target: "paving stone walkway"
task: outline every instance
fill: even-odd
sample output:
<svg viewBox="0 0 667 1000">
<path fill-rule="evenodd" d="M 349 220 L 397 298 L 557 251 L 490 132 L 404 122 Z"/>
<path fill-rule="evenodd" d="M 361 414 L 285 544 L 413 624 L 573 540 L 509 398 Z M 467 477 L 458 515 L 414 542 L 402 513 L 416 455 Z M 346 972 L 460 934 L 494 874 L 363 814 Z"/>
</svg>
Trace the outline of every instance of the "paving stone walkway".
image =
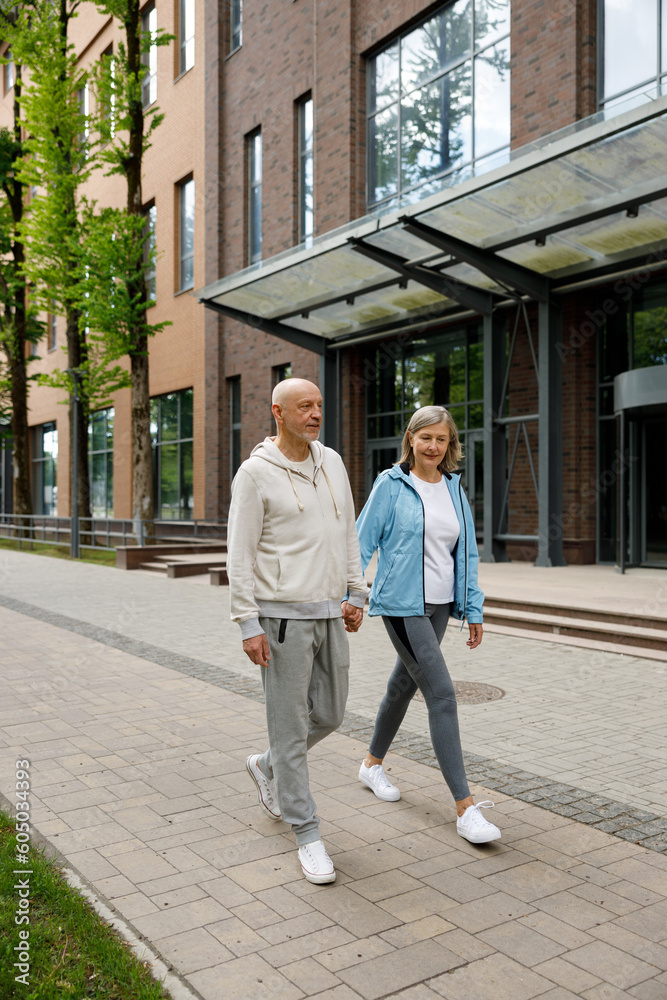
<svg viewBox="0 0 667 1000">
<path fill-rule="evenodd" d="M 245 769 L 245 756 L 264 747 L 265 725 L 256 672 L 240 669 L 237 645 L 211 664 L 193 635 L 189 650 L 171 642 L 179 598 L 189 606 L 191 634 L 201 625 L 201 606 L 209 610 L 206 588 L 182 588 L 174 581 L 142 581 L 104 568 L 73 566 L 13 553 L 0 580 L 0 667 L 4 693 L 0 710 L 0 792 L 11 796 L 16 758 L 31 759 L 33 825 L 107 904 L 163 956 L 193 995 L 209 1000 L 319 997 L 328 1000 L 397 996 L 410 1000 L 485 1000 L 667 998 L 667 857 L 656 842 L 601 830 L 599 815 L 582 822 L 572 818 L 596 798 L 577 781 L 554 792 L 555 779 L 539 780 L 537 759 L 524 769 L 467 751 L 476 797 L 493 798 L 502 841 L 478 848 L 456 836 L 454 811 L 437 770 L 430 766 L 420 706 L 388 764 L 404 795 L 399 803 L 381 803 L 355 779 L 372 717 L 356 695 L 344 728 L 312 752 L 311 777 L 325 839 L 339 874 L 335 886 L 313 886 L 302 879 L 290 831 L 262 815 Z M 120 580 L 125 581 L 125 598 L 153 607 L 162 599 L 161 623 L 151 622 L 152 637 L 124 627 L 114 605 Z M 387 651 L 369 630 L 352 667 L 360 672 L 373 648 L 379 661 Z M 542 800 L 544 809 L 526 800 L 543 791 Z M 614 799 L 601 796 L 603 808 L 613 811 Z M 608 669 L 631 658 L 611 656 Z M 524 642 L 503 637 L 509 651 Z M 656 694 L 662 673 L 651 674 Z"/>
</svg>

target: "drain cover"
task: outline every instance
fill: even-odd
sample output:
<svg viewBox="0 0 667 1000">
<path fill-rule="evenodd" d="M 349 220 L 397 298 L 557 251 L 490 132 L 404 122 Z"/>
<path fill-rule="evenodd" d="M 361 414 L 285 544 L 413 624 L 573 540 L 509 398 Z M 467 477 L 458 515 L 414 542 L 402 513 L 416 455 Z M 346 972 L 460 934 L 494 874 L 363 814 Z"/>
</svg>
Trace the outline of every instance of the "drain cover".
<svg viewBox="0 0 667 1000">
<path fill-rule="evenodd" d="M 457 701 L 460 704 L 474 705 L 501 699 L 506 694 L 503 690 L 497 687 L 483 683 L 464 681 L 454 681 L 454 685 Z M 422 701 L 424 700 L 420 691 L 416 691 L 415 697 Z"/>
</svg>

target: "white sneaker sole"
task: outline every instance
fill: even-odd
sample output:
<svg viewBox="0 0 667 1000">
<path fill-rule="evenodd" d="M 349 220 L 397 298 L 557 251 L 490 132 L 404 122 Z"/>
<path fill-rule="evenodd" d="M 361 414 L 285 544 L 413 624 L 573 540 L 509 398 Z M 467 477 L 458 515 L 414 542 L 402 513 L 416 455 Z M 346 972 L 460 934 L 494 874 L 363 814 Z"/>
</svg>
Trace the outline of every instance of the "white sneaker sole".
<svg viewBox="0 0 667 1000">
<path fill-rule="evenodd" d="M 474 839 L 457 829 L 457 833 L 464 839 L 473 844 L 483 844 L 492 842 L 501 838 L 501 833 L 499 829 L 496 832 L 489 835 L 481 835 Z"/>
<path fill-rule="evenodd" d="M 399 801 L 401 796 L 399 789 L 395 788 L 395 790 L 391 792 L 383 794 L 377 791 L 374 787 L 371 781 L 366 778 L 366 776 L 360 773 L 359 776 L 359 781 L 367 787 L 382 801 Z"/>
<path fill-rule="evenodd" d="M 327 884 L 335 882 L 336 878 L 336 872 L 327 873 L 322 875 L 311 873 L 305 869 L 302 864 L 302 871 L 305 879 L 314 884 Z"/>
</svg>

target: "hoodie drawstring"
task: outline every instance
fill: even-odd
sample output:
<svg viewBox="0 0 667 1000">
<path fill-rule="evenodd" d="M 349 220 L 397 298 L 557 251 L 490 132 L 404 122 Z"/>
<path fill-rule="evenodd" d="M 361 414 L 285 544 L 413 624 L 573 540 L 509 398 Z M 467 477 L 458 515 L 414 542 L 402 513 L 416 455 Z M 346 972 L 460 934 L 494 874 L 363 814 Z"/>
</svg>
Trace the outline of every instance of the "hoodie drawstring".
<svg viewBox="0 0 667 1000">
<path fill-rule="evenodd" d="M 325 470 L 323 465 L 321 466 L 321 470 L 327 483 L 333 502 L 337 518 L 341 516 L 341 511 L 339 510 L 335 494 L 333 488 Z"/>
<path fill-rule="evenodd" d="M 298 506 L 299 510 L 302 511 L 304 510 L 304 505 L 297 491 L 290 469 L 286 469 Z"/>
</svg>

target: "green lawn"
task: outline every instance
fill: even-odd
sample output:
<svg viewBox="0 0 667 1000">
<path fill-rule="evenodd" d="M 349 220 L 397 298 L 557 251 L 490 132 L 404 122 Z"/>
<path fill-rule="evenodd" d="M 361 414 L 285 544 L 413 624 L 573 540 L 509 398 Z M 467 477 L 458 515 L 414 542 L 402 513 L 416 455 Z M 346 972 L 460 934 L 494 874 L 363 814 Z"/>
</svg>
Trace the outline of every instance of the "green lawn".
<svg viewBox="0 0 667 1000">
<path fill-rule="evenodd" d="M 20 551 L 56 558 L 71 560 L 67 546 L 55 546 L 50 543 L 22 541 Z M 116 566 L 116 554 L 114 549 L 107 550 L 103 549 L 82 549 L 82 555 L 80 560 L 72 560 L 104 565 Z M 0 538 L 0 549 L 19 550 L 18 540 Z"/>
<path fill-rule="evenodd" d="M 26 865 L 17 861 L 16 823 L 6 812 L 0 811 L 0 997 L 4 1000 L 163 1000 L 170 997 L 151 976 L 149 969 L 135 958 L 128 945 L 100 919 L 82 896 L 65 882 L 57 865 L 31 846 Z M 25 964 L 30 968 L 23 981 L 16 981 L 16 976 L 24 976 Z M 14 964 L 28 955 L 28 962 L 16 968 Z M 18 948 L 25 948 L 27 934 L 28 949 L 22 953 Z"/>
</svg>

